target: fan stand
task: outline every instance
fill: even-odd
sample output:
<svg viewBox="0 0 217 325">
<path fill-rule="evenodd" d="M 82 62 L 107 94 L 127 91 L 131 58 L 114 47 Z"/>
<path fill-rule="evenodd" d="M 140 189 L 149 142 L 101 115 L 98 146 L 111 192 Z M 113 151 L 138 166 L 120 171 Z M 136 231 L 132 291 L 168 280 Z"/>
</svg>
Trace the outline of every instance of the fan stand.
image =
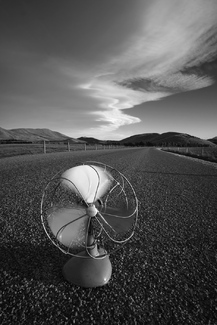
<svg viewBox="0 0 217 325">
<path fill-rule="evenodd" d="M 70 259 L 63 267 L 63 275 L 66 280 L 71 283 L 83 287 L 95 287 L 102 286 L 108 283 L 111 277 L 112 271 L 112 266 L 108 255 L 102 258 L 97 258 L 98 255 L 103 255 L 104 251 L 102 248 L 98 248 L 93 236 L 90 222 L 90 229 L 87 240 L 87 248 L 83 251 Z M 95 206 L 87 208 L 87 212 L 90 217 L 94 217 Z"/>
<path fill-rule="evenodd" d="M 112 272 L 112 268 L 110 260 L 108 255 L 102 258 L 96 259 L 98 258 L 92 258 L 89 256 L 87 251 L 83 251 L 80 253 L 76 255 L 78 256 L 73 257 L 68 261 L 66 263 L 63 267 L 63 275 L 66 280 L 71 283 L 83 287 L 95 287 L 102 286 L 108 283 L 111 277 Z M 89 249 L 89 253 L 94 256 L 97 251 L 97 256 L 102 250 L 95 245 L 93 248 Z"/>
<path fill-rule="evenodd" d="M 63 275 L 66 280 L 71 283 L 83 287 L 95 287 L 102 286 L 108 283 L 111 277 L 112 272 L 112 268 L 110 260 L 108 256 L 103 257 L 105 258 L 96 259 L 85 257 L 87 258 L 77 257 L 72 257 L 63 267 Z M 88 256 L 87 252 L 84 251 L 77 255 L 79 256 Z"/>
</svg>

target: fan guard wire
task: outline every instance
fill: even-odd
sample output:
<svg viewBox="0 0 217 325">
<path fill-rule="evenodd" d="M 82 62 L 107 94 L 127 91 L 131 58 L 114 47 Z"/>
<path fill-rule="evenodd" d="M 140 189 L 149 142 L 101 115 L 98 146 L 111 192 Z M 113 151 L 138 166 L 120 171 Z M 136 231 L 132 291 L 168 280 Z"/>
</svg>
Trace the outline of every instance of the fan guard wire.
<svg viewBox="0 0 217 325">
<path fill-rule="evenodd" d="M 57 175 L 61 173 L 61 171 L 55 174 L 51 180 L 46 185 L 42 196 L 41 205 L 41 216 L 42 224 L 46 234 L 55 246 L 61 250 L 64 254 L 68 254 L 73 256 L 77 256 L 77 255 L 70 252 L 71 245 L 73 241 L 73 238 L 72 240 L 67 250 L 66 250 L 64 244 L 64 250 L 61 246 L 57 238 L 60 233 L 70 224 L 86 216 L 88 217 L 88 224 L 86 228 L 85 239 L 85 245 L 84 247 L 88 255 L 89 256 L 78 256 L 83 258 L 88 258 L 101 259 L 108 255 L 107 251 L 103 247 L 104 253 L 97 256 L 90 254 L 89 249 L 95 245 L 97 245 L 98 238 L 100 238 L 103 230 L 107 237 L 113 242 L 121 245 L 113 249 L 111 253 L 115 252 L 123 246 L 133 236 L 136 227 L 138 216 L 138 200 L 135 192 L 132 186 L 127 178 L 119 171 L 113 167 L 94 161 L 87 161 L 82 165 L 87 165 L 94 169 L 98 177 L 98 181 L 94 196 L 94 202 L 95 202 L 100 183 L 100 176 L 96 168 L 92 165 L 96 164 L 101 167 L 103 166 L 105 171 L 108 172 L 107 166 L 111 171 L 115 171 L 121 178 L 121 183 L 117 181 L 112 175 L 110 175 L 115 184 L 108 192 L 105 199 L 104 203 L 105 209 L 107 206 L 107 204 L 110 194 L 119 186 L 121 190 L 118 194 L 118 197 L 122 192 L 126 201 L 127 209 L 129 204 L 128 199 L 126 193 L 124 189 L 125 187 L 124 183 L 126 182 L 132 191 L 134 197 L 135 203 L 135 208 L 132 213 L 124 218 L 131 218 L 135 213 L 135 219 L 133 228 L 130 235 L 126 238 L 122 240 L 116 240 L 112 238 L 101 222 L 100 218 L 115 232 L 113 228 L 105 219 L 102 215 L 98 209 L 95 216 L 91 217 L 86 213 L 71 221 L 61 227 L 56 234 L 55 238 L 58 243 L 58 245 L 47 231 L 43 215 L 43 205 L 46 192 L 51 182 L 57 180 L 64 179 L 70 182 L 75 188 L 86 207 L 90 206 L 94 203 L 87 203 L 84 199 L 82 195 L 76 185 L 70 180 L 66 178 L 62 177 L 58 178 Z M 93 244 L 89 245 L 87 244 L 88 240 L 89 232 L 94 230 L 92 227 L 92 220 L 94 217 L 100 227 L 100 230 L 96 237 L 94 236 Z M 52 194 L 52 200 L 58 187 L 60 186 L 60 182 L 59 182 Z M 116 215 L 110 214 L 112 216 L 118 218 L 123 218 Z M 100 242 L 103 243 L 103 237 Z"/>
</svg>

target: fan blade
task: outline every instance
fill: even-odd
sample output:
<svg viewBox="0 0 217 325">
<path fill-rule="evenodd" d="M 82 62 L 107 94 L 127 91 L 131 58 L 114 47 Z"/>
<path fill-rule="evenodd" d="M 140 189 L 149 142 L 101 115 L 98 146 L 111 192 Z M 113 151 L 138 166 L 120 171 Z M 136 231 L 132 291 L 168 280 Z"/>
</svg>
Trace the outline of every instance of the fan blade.
<svg viewBox="0 0 217 325">
<path fill-rule="evenodd" d="M 69 169 L 64 172 L 61 177 L 63 185 L 69 188 L 74 192 L 81 195 L 84 201 L 88 203 L 92 203 L 104 195 L 109 188 L 112 182 L 112 178 L 110 174 L 105 170 L 97 166 L 89 165 L 81 165 Z"/>
<path fill-rule="evenodd" d="M 72 248 L 85 247 L 86 236 L 88 224 L 88 218 L 85 208 L 80 207 L 61 208 L 57 207 L 52 209 L 49 213 L 48 218 L 48 223 L 51 230 L 53 234 L 57 239 L 60 243 L 67 247 Z"/>
<path fill-rule="evenodd" d="M 107 207 L 105 208 L 101 208 L 103 209 L 98 212 L 97 216 L 99 219 L 99 221 L 106 230 L 112 231 L 119 234 L 127 232 L 132 228 L 135 222 L 135 211 L 131 209 L 123 208 L 117 208 Z"/>
</svg>

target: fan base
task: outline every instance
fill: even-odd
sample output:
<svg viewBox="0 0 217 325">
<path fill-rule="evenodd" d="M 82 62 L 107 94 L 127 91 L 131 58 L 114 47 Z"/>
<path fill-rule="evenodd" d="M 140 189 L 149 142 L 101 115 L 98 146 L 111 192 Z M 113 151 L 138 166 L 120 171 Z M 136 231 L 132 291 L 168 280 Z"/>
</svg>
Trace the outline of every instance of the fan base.
<svg viewBox="0 0 217 325">
<path fill-rule="evenodd" d="M 108 283 L 111 277 L 112 271 L 112 266 L 108 255 L 101 259 L 83 258 L 78 256 L 88 256 L 86 251 L 84 251 L 71 258 L 63 267 L 63 275 L 66 280 L 71 283 L 83 287 L 95 287 L 102 286 Z"/>
</svg>

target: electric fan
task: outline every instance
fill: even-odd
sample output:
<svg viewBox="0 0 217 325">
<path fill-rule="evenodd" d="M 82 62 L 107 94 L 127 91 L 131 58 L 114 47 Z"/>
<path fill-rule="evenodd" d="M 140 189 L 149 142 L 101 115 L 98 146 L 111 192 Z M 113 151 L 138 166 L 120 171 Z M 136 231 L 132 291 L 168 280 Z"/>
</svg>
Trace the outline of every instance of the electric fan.
<svg viewBox="0 0 217 325">
<path fill-rule="evenodd" d="M 58 247 L 63 253 L 68 254 L 72 256 L 68 262 L 63 266 L 63 274 L 66 280 L 74 284 L 84 287 L 95 287 L 104 285 L 109 281 L 112 273 L 112 268 L 109 255 L 124 245 L 133 236 L 137 222 L 138 212 L 138 201 L 134 190 L 128 179 L 120 172 L 113 167 L 97 162 L 88 161 L 57 174 L 51 179 L 45 188 L 42 196 L 41 205 L 41 216 L 42 224 L 47 235 L 54 245 Z"/>
</svg>

